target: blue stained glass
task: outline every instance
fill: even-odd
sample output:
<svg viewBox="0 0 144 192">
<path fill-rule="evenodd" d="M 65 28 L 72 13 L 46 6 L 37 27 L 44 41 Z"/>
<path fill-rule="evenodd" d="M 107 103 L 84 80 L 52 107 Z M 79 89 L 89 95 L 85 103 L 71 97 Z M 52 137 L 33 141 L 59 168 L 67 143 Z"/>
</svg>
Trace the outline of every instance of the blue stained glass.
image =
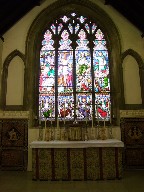
<svg viewBox="0 0 144 192">
<path fill-rule="evenodd" d="M 77 87 L 76 88 L 77 91 L 81 91 L 88 92 L 92 90 L 92 85 L 91 68 L 91 63 L 90 52 L 88 51 L 76 51 L 76 80 Z"/>
<path fill-rule="evenodd" d="M 106 45 L 106 41 L 104 40 L 95 40 L 93 41 L 95 46 L 94 45 L 94 50 L 107 50 Z"/>
<path fill-rule="evenodd" d="M 47 112 L 49 112 L 48 117 L 48 119 L 54 118 L 55 116 L 55 97 L 52 95 L 46 95 L 48 96 L 44 95 L 40 95 L 39 97 L 39 101 L 40 111 L 41 120 L 44 120 L 45 119 L 45 115 L 43 115 Z"/>
<path fill-rule="evenodd" d="M 79 38 L 76 42 L 78 46 L 75 48 L 78 50 L 89 50 L 90 48 L 88 46 L 89 41 L 85 38 L 87 37 L 85 32 L 82 28 L 78 34 Z"/>
<path fill-rule="evenodd" d="M 97 92 L 106 91 L 104 92 L 109 92 L 110 90 L 109 72 L 108 56 L 108 52 L 106 51 L 95 51 L 94 54 L 94 61 L 93 59 L 94 67 L 94 79 L 95 91 Z"/>
<path fill-rule="evenodd" d="M 60 19 L 62 19 L 64 23 L 68 23 L 66 22 L 71 18 L 66 17 L 68 16 L 64 16 Z"/>
<path fill-rule="evenodd" d="M 105 51 L 95 51 L 93 55 L 94 55 L 94 64 L 98 65 L 98 67 L 99 71 L 103 71 L 108 69 L 109 65 L 108 67 L 108 54 L 107 50 Z"/>
<path fill-rule="evenodd" d="M 81 23 L 84 23 L 86 19 L 84 16 L 79 16 L 81 17 L 77 18 Z"/>
<path fill-rule="evenodd" d="M 64 30 L 61 35 L 62 38 L 59 42 L 60 45 L 59 50 L 69 50 L 73 48 L 70 46 L 72 42 L 69 38 L 69 34 L 67 30 Z"/>
<path fill-rule="evenodd" d="M 51 26 L 51 28 L 54 34 L 56 34 L 56 27 L 53 23 Z"/>
<path fill-rule="evenodd" d="M 60 117 L 63 121 L 65 117 L 66 120 L 73 120 L 74 116 L 74 107 L 73 102 L 74 104 L 74 98 L 72 94 L 67 95 L 69 94 L 65 95 L 59 95 L 58 98 L 58 117 Z"/>
<path fill-rule="evenodd" d="M 42 94 L 52 93 L 54 92 L 55 82 L 55 69 L 54 65 L 55 59 L 55 52 L 53 51 L 41 51 L 40 54 L 40 66 L 41 72 L 39 78 L 39 93 Z"/>
<path fill-rule="evenodd" d="M 110 116 L 110 111 L 111 113 L 110 108 L 110 93 L 106 94 L 96 94 L 95 96 L 95 100 L 96 114 L 95 113 L 96 118 L 101 119 L 109 120 Z"/>
<path fill-rule="evenodd" d="M 94 107 L 95 109 L 95 118 L 99 120 L 109 120 L 111 113 L 110 107 L 111 103 L 110 98 L 110 89 L 109 66 L 109 62 L 107 44 L 105 37 L 101 29 L 97 29 L 96 23 L 91 20 L 89 21 L 85 16 L 79 16 L 75 13 L 71 13 L 69 16 L 65 15 L 55 21 L 56 25 L 52 24 L 43 36 L 42 45 L 40 52 L 40 64 L 39 87 L 39 94 L 40 116 L 43 121 L 46 115 L 51 115 L 51 118 L 55 118 L 55 96 L 57 99 L 57 104 L 59 120 L 75 120 L 76 116 L 79 121 L 92 120 Z M 93 52 L 93 58 L 90 51 L 90 44 L 94 43 Z M 95 38 L 92 43 L 92 39 L 90 38 L 91 32 Z M 92 106 L 92 100 L 95 101 L 95 106 Z M 70 34 L 75 34 L 74 36 Z"/>
<path fill-rule="evenodd" d="M 52 38 L 52 34 L 48 29 L 44 35 L 44 40 L 42 42 L 42 46 L 41 50 L 54 50 L 54 45 L 53 47 L 54 43 L 54 40 Z"/>
<path fill-rule="evenodd" d="M 68 27 L 70 31 L 71 34 L 73 34 L 73 28 L 71 24 L 69 23 Z"/>
<path fill-rule="evenodd" d="M 89 24 L 88 25 L 86 22 L 85 27 L 88 32 L 89 33 L 90 33 L 90 29 Z"/>
<path fill-rule="evenodd" d="M 58 92 L 72 92 L 73 90 L 73 52 L 71 51 L 59 51 L 58 54 L 59 52 L 58 61 Z"/>
<path fill-rule="evenodd" d="M 97 27 L 95 23 L 93 23 L 92 26 L 92 33 L 94 33 Z"/>
<path fill-rule="evenodd" d="M 75 33 L 77 33 L 78 29 L 79 31 L 80 25 L 78 24 L 76 24 L 75 29 Z"/>
<path fill-rule="evenodd" d="M 61 22 L 58 26 L 58 35 L 60 33 L 63 27 L 63 24 Z"/>
<path fill-rule="evenodd" d="M 71 13 L 71 14 L 73 17 L 76 16 L 76 13 Z"/>
<path fill-rule="evenodd" d="M 88 120 L 92 118 L 92 95 L 89 93 L 79 93 L 77 96 L 77 119 L 80 120 L 86 120 L 86 119 Z"/>
<path fill-rule="evenodd" d="M 101 40 L 103 39 L 104 35 L 100 29 L 98 29 L 95 35 L 96 37 L 96 39 Z"/>
</svg>

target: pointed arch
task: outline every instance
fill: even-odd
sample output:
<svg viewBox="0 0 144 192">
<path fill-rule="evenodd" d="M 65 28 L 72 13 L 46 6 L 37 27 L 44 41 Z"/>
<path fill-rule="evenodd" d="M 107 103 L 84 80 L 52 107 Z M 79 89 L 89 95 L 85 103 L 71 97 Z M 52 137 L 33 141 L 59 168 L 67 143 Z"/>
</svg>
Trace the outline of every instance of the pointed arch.
<svg viewBox="0 0 144 192">
<path fill-rule="evenodd" d="M 6 58 L 3 65 L 2 78 L 2 85 L 1 85 L 3 92 L 2 90 L 0 105 L 3 110 L 7 110 L 7 109 L 9 110 L 6 105 L 6 100 L 7 86 L 8 70 L 8 68 L 11 62 L 14 58 L 18 56 L 23 62 L 25 66 L 25 55 L 18 50 L 17 49 L 13 51 L 6 57 Z M 26 107 L 24 107 L 25 105 L 23 102 L 23 106 L 19 107 L 17 105 L 16 109 L 15 107 L 12 107 L 12 110 L 22 110 Z"/>
<path fill-rule="evenodd" d="M 120 59 L 121 49 L 120 40 L 118 31 L 114 23 L 111 19 L 100 7 L 88 0 L 59 0 L 52 4 L 43 10 L 36 18 L 33 22 L 30 28 L 27 36 L 26 45 L 26 64 L 27 78 L 26 86 L 27 98 L 29 109 L 33 111 L 36 116 L 37 112 L 38 86 L 39 61 L 39 52 L 41 48 L 41 43 L 43 35 L 51 21 L 59 16 L 72 11 L 77 12 L 81 14 L 91 18 L 97 22 L 97 23 L 105 34 L 106 39 L 108 43 L 110 66 L 111 93 L 112 103 L 112 112 L 113 116 L 116 120 L 116 124 L 119 124 L 119 110 L 120 106 L 121 90 L 119 89 L 121 80 L 121 70 L 120 66 L 121 58 Z"/>
<path fill-rule="evenodd" d="M 122 69 L 122 65 L 125 58 L 129 55 L 133 57 L 136 61 L 139 69 L 140 82 L 141 90 L 142 106 L 144 106 L 144 82 L 143 84 L 144 80 L 144 63 L 141 57 L 137 52 L 132 49 L 128 49 L 122 53 L 121 58 L 122 62 L 121 63 L 121 67 Z M 124 96 L 124 86 L 125 85 L 121 84 L 122 95 Z M 123 96 L 123 106 L 125 105 L 124 98 Z M 122 80 L 123 78 L 123 72 L 122 74 Z"/>
</svg>

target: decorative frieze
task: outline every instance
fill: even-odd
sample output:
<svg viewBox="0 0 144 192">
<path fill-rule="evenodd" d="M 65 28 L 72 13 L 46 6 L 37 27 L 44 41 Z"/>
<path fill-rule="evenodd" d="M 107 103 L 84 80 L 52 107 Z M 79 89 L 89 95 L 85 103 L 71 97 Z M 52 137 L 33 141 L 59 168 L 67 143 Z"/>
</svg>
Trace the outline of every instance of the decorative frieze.
<svg viewBox="0 0 144 192">
<path fill-rule="evenodd" d="M 112 126 L 100 127 L 101 126 L 93 127 L 83 127 L 79 126 L 75 127 L 65 127 L 67 128 L 61 127 L 51 127 L 46 126 L 48 127 L 39 127 L 39 133 L 38 140 L 41 141 L 51 141 L 55 140 L 64 141 L 79 141 L 96 140 L 103 140 L 110 139 L 114 138 L 113 134 L 113 130 L 117 127 Z"/>
<path fill-rule="evenodd" d="M 0 111 L 0 119 L 9 119 L 13 118 L 20 119 L 29 119 L 29 114 L 30 116 L 29 111 Z"/>
<path fill-rule="evenodd" d="M 129 118 L 129 117 L 133 118 L 138 117 L 139 118 L 143 118 L 144 116 L 144 110 L 120 110 L 120 118 Z"/>
</svg>

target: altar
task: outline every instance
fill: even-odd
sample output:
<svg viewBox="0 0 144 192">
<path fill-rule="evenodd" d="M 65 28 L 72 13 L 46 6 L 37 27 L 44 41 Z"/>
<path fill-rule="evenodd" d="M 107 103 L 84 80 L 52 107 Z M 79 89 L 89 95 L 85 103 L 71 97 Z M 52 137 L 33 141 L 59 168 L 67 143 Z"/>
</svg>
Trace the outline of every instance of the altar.
<svg viewBox="0 0 144 192">
<path fill-rule="evenodd" d="M 117 179 L 121 179 L 123 176 L 123 172 L 122 157 L 124 144 L 122 141 L 115 139 L 108 139 L 104 140 L 98 140 L 76 141 L 62 141 L 58 140 L 54 141 L 34 141 L 29 145 L 32 149 L 32 176 L 33 180 L 96 180 Z"/>
</svg>

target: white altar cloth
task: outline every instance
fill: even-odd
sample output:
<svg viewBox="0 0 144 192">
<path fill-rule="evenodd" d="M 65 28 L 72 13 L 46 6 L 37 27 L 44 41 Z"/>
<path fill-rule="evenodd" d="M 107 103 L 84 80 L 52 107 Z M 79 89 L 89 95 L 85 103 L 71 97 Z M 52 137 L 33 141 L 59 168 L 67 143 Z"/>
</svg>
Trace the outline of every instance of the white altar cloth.
<svg viewBox="0 0 144 192">
<path fill-rule="evenodd" d="M 80 141 L 56 141 L 58 140 L 54 141 L 34 141 L 30 143 L 30 148 L 81 148 L 98 147 L 124 147 L 124 143 L 122 141 L 115 139 L 108 139 L 106 140 L 96 140 Z"/>
</svg>

